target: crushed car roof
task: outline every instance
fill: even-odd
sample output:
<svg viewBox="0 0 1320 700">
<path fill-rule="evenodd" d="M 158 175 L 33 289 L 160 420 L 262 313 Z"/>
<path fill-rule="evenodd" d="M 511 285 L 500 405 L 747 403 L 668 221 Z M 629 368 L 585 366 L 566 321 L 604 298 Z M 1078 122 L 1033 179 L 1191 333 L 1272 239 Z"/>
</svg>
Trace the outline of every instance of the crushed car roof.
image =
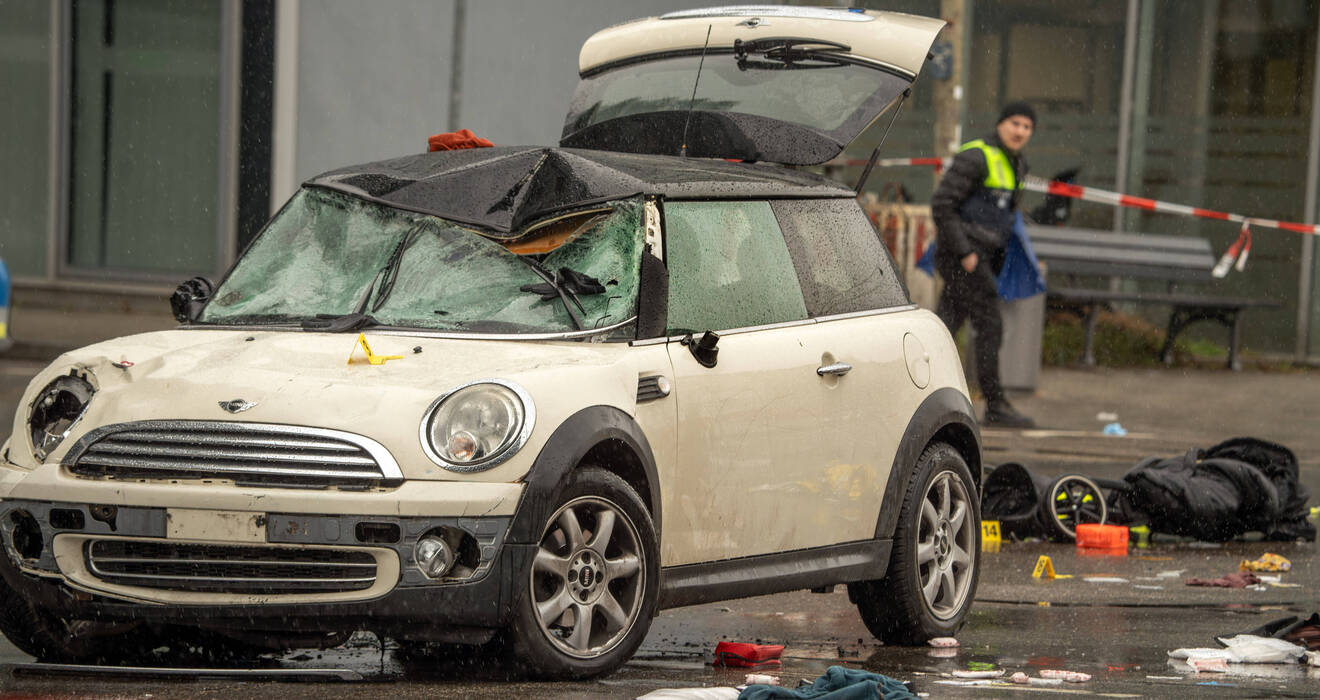
<svg viewBox="0 0 1320 700">
<path fill-rule="evenodd" d="M 704 199 L 854 197 L 853 191 L 842 184 L 808 172 L 773 166 L 667 156 L 639 155 L 578 149 L 539 147 L 498 147 L 426 153 L 338 169 L 310 178 L 305 185 L 333 189 L 396 208 L 428 214 L 481 228 L 493 238 L 516 239 L 529 224 L 559 213 L 640 194 L 652 194 L 674 199 Z"/>
</svg>

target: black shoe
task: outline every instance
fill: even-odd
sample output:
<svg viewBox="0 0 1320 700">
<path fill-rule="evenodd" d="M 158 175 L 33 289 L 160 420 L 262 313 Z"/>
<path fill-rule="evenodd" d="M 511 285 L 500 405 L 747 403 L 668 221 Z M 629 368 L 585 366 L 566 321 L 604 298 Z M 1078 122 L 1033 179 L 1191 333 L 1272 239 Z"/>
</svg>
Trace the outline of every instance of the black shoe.
<svg viewBox="0 0 1320 700">
<path fill-rule="evenodd" d="M 992 426 L 1014 428 L 1032 428 L 1036 426 L 1033 419 L 1020 413 L 1005 400 L 989 402 L 985 411 L 983 423 Z"/>
</svg>

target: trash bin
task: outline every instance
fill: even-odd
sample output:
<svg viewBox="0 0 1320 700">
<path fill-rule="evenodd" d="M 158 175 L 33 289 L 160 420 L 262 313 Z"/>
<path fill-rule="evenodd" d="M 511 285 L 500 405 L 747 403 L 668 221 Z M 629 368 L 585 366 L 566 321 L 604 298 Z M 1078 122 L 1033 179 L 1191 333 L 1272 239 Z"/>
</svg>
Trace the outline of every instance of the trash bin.
<svg viewBox="0 0 1320 700">
<path fill-rule="evenodd" d="M 1000 308 L 1003 321 L 1003 338 L 999 355 L 1000 381 L 1007 390 L 1033 391 L 1037 388 L 1041 366 L 1043 333 L 1045 314 L 1045 294 L 1039 294 L 1014 301 L 1000 300 Z"/>
</svg>

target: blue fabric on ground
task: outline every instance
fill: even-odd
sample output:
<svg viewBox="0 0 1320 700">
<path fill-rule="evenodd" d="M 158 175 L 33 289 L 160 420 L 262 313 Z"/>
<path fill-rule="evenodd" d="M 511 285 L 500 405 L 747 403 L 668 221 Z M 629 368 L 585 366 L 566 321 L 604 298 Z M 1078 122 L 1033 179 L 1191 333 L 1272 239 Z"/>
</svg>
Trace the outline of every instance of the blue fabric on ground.
<svg viewBox="0 0 1320 700">
<path fill-rule="evenodd" d="M 778 686 L 750 685 L 740 694 L 738 700 L 875 700 L 879 698 L 886 700 L 916 700 L 917 696 L 911 693 L 903 683 L 887 676 L 839 666 L 832 666 L 811 685 L 793 689 Z"/>
<path fill-rule="evenodd" d="M 1037 295 L 1046 291 L 1046 284 L 1025 229 L 1023 218 L 1019 212 L 1016 217 L 1012 235 L 1006 248 L 1004 264 L 997 279 L 998 294 L 1006 301 L 1012 301 Z M 934 277 L 934 258 L 935 246 L 933 242 L 925 251 L 917 263 L 917 268 Z"/>
</svg>

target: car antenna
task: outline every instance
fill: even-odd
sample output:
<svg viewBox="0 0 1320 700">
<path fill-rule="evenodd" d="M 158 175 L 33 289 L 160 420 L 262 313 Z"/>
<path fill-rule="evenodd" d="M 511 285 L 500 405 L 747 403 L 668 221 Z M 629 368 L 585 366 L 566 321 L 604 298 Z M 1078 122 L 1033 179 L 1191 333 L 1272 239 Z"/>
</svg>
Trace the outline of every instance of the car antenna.
<svg viewBox="0 0 1320 700">
<path fill-rule="evenodd" d="M 694 82 L 694 86 L 690 100 L 685 121 L 680 152 L 680 157 L 686 157 L 687 147 L 687 135 L 696 95 L 699 82 L 700 74 L 704 65 L 704 58 L 708 49 L 710 36 L 713 25 L 708 25 L 708 30 L 702 51 L 698 69 Z"/>
<path fill-rule="evenodd" d="M 855 188 L 855 194 L 860 195 L 867 180 L 877 160 L 886 138 L 889 132 L 897 118 L 904 102 L 911 94 L 911 87 L 905 89 L 897 106 L 889 124 L 886 128 L 879 142 L 870 157 L 863 171 Z"/>
</svg>

